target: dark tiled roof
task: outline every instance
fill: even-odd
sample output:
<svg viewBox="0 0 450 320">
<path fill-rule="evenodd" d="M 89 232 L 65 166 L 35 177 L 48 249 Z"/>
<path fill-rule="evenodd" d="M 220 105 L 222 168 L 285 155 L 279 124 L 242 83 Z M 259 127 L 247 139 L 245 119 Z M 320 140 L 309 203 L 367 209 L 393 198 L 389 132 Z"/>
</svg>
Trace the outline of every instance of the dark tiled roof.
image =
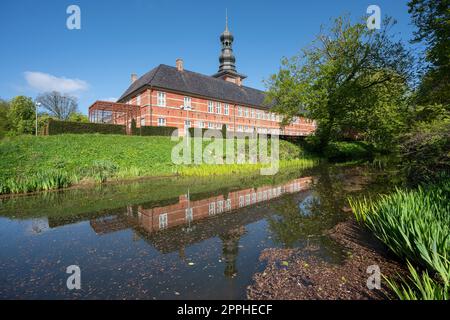
<svg viewBox="0 0 450 320">
<path fill-rule="evenodd" d="M 185 70 L 181 72 L 174 67 L 162 64 L 145 74 L 130 86 L 119 99 L 118 102 L 123 102 L 129 95 L 145 86 L 151 86 L 159 88 L 182 92 L 188 94 L 198 95 L 213 99 L 233 102 L 237 104 L 246 105 L 264 108 L 269 108 L 264 104 L 265 92 L 245 86 L 239 86 L 221 79 L 216 78 Z"/>
</svg>

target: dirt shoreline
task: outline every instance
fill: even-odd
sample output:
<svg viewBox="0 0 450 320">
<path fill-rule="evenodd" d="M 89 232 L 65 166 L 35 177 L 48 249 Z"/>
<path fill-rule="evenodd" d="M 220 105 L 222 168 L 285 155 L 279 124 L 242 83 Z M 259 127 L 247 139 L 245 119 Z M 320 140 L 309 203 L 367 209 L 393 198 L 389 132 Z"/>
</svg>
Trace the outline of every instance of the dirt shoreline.
<svg viewBox="0 0 450 320">
<path fill-rule="evenodd" d="M 402 263 L 388 253 L 383 244 L 372 236 L 368 231 L 360 227 L 352 218 L 347 221 L 340 223 L 326 233 L 344 247 L 348 254 L 342 264 L 332 264 L 313 256 L 301 255 L 301 249 L 265 249 L 260 256 L 260 261 L 267 261 L 267 265 L 264 271 L 254 275 L 254 283 L 247 288 L 247 298 L 253 300 L 265 300 L 269 299 L 282 300 L 334 300 L 339 299 L 347 300 L 388 299 L 390 295 L 385 279 L 381 278 L 381 289 L 368 290 L 367 280 L 370 275 L 367 271 L 367 266 L 378 265 L 383 275 L 389 278 L 397 278 L 399 274 L 405 276 L 407 272 Z"/>
</svg>

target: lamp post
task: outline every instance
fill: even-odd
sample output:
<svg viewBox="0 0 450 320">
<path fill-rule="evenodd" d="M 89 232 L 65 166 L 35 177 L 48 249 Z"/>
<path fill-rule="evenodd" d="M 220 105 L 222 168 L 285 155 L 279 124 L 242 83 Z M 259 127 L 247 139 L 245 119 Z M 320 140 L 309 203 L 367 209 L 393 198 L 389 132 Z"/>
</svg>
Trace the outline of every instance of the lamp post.
<svg viewBox="0 0 450 320">
<path fill-rule="evenodd" d="M 41 103 L 37 102 L 36 104 L 35 102 L 35 112 L 36 116 L 35 123 L 35 135 L 38 136 L 38 109 L 40 105 L 41 107 Z"/>
</svg>

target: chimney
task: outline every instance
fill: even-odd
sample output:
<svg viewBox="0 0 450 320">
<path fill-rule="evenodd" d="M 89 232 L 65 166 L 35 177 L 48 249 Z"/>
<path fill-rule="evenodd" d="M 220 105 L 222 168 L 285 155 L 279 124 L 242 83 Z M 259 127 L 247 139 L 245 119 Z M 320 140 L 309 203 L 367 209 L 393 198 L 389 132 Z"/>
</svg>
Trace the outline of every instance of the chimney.
<svg viewBox="0 0 450 320">
<path fill-rule="evenodd" d="M 132 75 L 131 73 L 131 81 L 132 85 L 136 80 L 137 82 L 137 74 L 133 73 Z"/>
<path fill-rule="evenodd" d="M 184 71 L 184 63 L 182 59 L 177 59 L 176 62 L 176 67 L 178 71 Z"/>
</svg>

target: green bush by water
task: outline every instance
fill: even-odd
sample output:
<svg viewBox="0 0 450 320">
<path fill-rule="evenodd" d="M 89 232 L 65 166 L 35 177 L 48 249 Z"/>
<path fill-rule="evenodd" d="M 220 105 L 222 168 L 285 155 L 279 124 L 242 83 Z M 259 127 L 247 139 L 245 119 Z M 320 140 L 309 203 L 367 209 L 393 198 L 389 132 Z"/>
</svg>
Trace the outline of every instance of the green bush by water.
<svg viewBox="0 0 450 320">
<path fill-rule="evenodd" d="M 371 152 L 369 146 L 362 142 L 346 142 L 340 141 L 342 142 L 331 142 L 327 145 L 323 151 L 324 156 L 329 159 L 335 161 L 342 161 L 359 159 L 368 158 L 371 156 Z"/>
</svg>

